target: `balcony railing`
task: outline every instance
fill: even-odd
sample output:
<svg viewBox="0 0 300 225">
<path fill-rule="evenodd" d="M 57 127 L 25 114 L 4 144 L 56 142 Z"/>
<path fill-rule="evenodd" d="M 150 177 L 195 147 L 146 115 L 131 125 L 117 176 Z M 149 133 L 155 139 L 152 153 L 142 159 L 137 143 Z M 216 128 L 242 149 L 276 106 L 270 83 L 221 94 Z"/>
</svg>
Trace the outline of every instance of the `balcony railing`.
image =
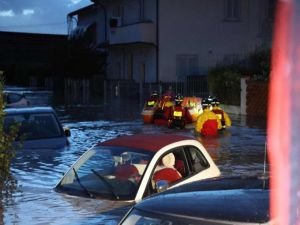
<svg viewBox="0 0 300 225">
<path fill-rule="evenodd" d="M 111 44 L 116 44 L 135 43 L 148 43 L 155 44 L 156 42 L 156 33 L 155 24 L 153 23 L 148 22 L 144 22 L 142 23 L 138 23 L 130 25 L 122 26 L 110 27 L 109 38 L 110 45 Z"/>
</svg>

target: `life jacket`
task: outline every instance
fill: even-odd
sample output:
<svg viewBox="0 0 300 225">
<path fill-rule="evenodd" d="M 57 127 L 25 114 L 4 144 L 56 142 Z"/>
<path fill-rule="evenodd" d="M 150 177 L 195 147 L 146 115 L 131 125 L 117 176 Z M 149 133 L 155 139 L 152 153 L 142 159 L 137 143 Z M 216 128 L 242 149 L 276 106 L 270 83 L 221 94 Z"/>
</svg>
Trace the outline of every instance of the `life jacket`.
<svg viewBox="0 0 300 225">
<path fill-rule="evenodd" d="M 146 101 L 146 107 L 151 107 L 149 108 L 157 106 L 158 100 L 157 98 L 151 97 Z"/>
<path fill-rule="evenodd" d="M 154 181 L 165 180 L 169 183 L 172 183 L 180 179 L 181 177 L 181 176 L 176 169 L 172 168 L 164 168 L 156 172 L 155 173 L 153 177 Z"/>
<path fill-rule="evenodd" d="M 221 122 L 223 128 L 225 128 L 225 120 L 224 111 L 221 109 L 212 109 L 212 113 L 213 112 L 217 115 Z"/>
<path fill-rule="evenodd" d="M 218 124 L 216 120 L 209 119 L 205 121 L 203 125 L 201 130 L 201 134 L 205 136 L 214 136 L 218 134 Z"/>
<path fill-rule="evenodd" d="M 180 105 L 176 106 L 174 106 L 172 112 L 172 117 L 175 118 L 185 118 L 186 111 L 185 108 Z"/>
</svg>

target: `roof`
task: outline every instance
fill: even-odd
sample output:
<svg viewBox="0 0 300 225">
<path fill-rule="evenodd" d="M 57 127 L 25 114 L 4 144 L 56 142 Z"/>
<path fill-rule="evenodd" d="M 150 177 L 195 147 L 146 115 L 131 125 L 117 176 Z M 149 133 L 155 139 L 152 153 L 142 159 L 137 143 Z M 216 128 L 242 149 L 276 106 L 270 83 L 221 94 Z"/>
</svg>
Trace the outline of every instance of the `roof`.
<svg viewBox="0 0 300 225">
<path fill-rule="evenodd" d="M 72 16 L 77 15 L 77 14 L 86 12 L 90 10 L 97 9 L 97 5 L 93 4 L 89 5 L 85 7 L 79 9 L 71 12 L 70 13 L 69 12 L 67 16 Z"/>
<path fill-rule="evenodd" d="M 194 138 L 186 136 L 181 135 L 167 134 L 136 134 L 138 135 L 123 136 L 119 137 L 99 143 L 99 145 L 106 146 L 122 146 L 126 147 L 142 149 L 155 152 L 162 148 L 163 147 L 172 143 L 184 140 L 195 140 Z"/>
<path fill-rule="evenodd" d="M 54 112 L 54 109 L 52 107 L 48 107 L 44 106 L 46 107 L 23 107 L 11 108 L 7 108 L 4 110 L 5 114 L 12 114 L 29 113 L 45 113 Z"/>
</svg>

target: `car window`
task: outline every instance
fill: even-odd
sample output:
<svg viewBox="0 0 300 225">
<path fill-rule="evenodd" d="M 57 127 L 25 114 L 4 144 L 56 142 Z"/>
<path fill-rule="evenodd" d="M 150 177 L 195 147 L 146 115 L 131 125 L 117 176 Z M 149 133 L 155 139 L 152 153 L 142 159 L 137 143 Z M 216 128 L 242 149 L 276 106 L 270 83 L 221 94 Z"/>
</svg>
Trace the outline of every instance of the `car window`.
<svg viewBox="0 0 300 225">
<path fill-rule="evenodd" d="M 4 121 L 4 131 L 9 132 L 10 127 L 15 124 L 20 124 L 19 133 L 19 137 L 22 136 L 26 140 L 30 140 L 46 138 L 52 138 L 59 137 L 63 136 L 63 132 L 56 118 L 53 113 L 47 113 L 33 114 L 23 113 L 25 114 L 6 115 Z"/>
<path fill-rule="evenodd" d="M 133 200 L 137 192 L 142 176 L 143 176 L 148 164 L 153 156 L 153 152 L 122 147 L 108 147 L 96 146 L 82 155 L 82 156 L 73 166 L 73 167 L 64 177 L 56 189 L 59 191 L 65 192 L 76 195 L 85 195 L 89 193 L 100 198 L 105 198 L 117 200 Z"/>
<path fill-rule="evenodd" d="M 189 162 L 189 169 L 192 174 L 197 173 L 209 167 L 209 165 L 206 159 L 199 149 L 193 146 L 187 146 L 185 147 L 185 151 L 187 158 L 187 159 Z"/>
<path fill-rule="evenodd" d="M 21 100 L 22 99 L 22 95 L 20 94 L 10 93 L 8 94 L 7 95 L 7 103 L 9 104 L 17 102 Z"/>
<path fill-rule="evenodd" d="M 157 182 L 162 180 L 167 181 L 170 186 L 178 182 L 183 179 L 186 175 L 186 167 L 184 157 L 183 159 L 184 153 L 183 148 L 176 148 L 171 151 L 169 151 L 160 158 L 154 169 L 154 171 L 152 175 L 151 183 L 153 191 L 151 192 L 156 192 L 156 184 Z"/>
</svg>

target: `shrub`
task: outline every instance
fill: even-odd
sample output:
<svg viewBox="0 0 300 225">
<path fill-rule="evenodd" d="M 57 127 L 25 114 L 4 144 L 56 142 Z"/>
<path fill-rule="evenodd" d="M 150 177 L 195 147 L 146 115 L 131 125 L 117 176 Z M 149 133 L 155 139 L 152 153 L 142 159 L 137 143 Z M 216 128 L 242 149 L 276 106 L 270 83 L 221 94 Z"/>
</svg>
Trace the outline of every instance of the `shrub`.
<svg viewBox="0 0 300 225">
<path fill-rule="evenodd" d="M 242 77 L 242 73 L 240 68 L 233 66 L 223 66 L 221 67 L 217 67 L 209 72 L 208 77 L 208 84 L 210 92 L 214 94 L 213 95 L 218 97 L 222 104 L 239 105 L 240 103 L 240 78 Z"/>
<path fill-rule="evenodd" d="M 4 130 L 4 110 L 5 104 L 3 96 L 4 84 L 4 80 L 2 76 L 0 74 L 0 189 L 2 189 L 7 180 L 10 176 L 10 165 L 11 159 L 15 156 L 15 152 L 16 146 L 12 145 L 17 136 L 19 127 L 18 125 L 11 126 L 10 129 L 9 133 L 5 133 Z"/>
<path fill-rule="evenodd" d="M 245 60 L 246 63 L 242 66 L 238 64 L 236 65 L 222 66 L 218 66 L 214 68 L 209 72 L 208 77 L 208 84 L 210 93 L 218 97 L 222 103 L 226 104 L 235 105 L 240 105 L 240 80 L 242 76 L 247 76 L 251 79 L 257 81 L 268 81 L 269 77 L 270 69 L 270 62 L 271 58 L 269 49 L 256 49 L 253 53 L 249 55 L 248 59 Z"/>
</svg>

